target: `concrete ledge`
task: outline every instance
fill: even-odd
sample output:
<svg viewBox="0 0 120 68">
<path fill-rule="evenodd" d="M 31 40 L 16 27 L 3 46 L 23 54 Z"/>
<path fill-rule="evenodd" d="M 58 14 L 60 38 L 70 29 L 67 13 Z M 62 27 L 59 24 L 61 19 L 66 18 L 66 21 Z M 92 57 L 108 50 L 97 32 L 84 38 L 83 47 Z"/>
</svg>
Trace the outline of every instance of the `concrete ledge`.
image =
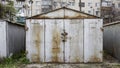
<svg viewBox="0 0 120 68">
<path fill-rule="evenodd" d="M 29 64 L 22 68 L 120 68 L 120 63 L 103 63 L 99 64 Z"/>
</svg>

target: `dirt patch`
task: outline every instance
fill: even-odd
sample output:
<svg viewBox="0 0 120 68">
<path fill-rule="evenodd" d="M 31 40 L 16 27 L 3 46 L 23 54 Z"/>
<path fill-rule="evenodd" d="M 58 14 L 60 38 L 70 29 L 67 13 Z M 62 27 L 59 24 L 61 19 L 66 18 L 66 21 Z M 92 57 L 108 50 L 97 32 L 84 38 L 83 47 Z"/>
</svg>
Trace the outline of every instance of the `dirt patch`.
<svg viewBox="0 0 120 68">
<path fill-rule="evenodd" d="M 103 61 L 103 62 L 108 63 L 120 63 L 117 59 L 106 53 L 105 52 L 103 58 L 104 56 Z"/>
</svg>

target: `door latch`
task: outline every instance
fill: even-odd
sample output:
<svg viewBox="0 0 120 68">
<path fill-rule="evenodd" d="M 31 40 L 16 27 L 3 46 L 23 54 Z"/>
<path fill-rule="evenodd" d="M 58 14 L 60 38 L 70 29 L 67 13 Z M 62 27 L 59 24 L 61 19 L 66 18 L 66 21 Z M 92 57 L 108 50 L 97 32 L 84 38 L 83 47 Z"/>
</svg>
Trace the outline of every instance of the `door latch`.
<svg viewBox="0 0 120 68">
<path fill-rule="evenodd" d="M 62 34 L 61 32 L 62 37 L 61 37 L 63 42 L 66 42 L 67 40 L 67 36 L 68 34 L 64 29 Z"/>
</svg>

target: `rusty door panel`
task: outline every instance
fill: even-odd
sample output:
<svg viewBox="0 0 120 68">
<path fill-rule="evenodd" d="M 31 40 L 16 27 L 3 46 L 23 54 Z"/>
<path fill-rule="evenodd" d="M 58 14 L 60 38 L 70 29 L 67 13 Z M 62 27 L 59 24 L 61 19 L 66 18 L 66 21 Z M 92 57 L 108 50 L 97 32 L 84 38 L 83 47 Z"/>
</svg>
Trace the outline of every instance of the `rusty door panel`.
<svg viewBox="0 0 120 68">
<path fill-rule="evenodd" d="M 83 20 L 75 19 L 71 20 L 65 20 L 65 29 L 68 34 L 67 39 L 67 41 L 65 43 L 65 62 L 72 63 L 76 63 L 83 62 Z"/>
<path fill-rule="evenodd" d="M 28 22 L 30 23 L 27 23 L 29 29 L 30 30 L 26 32 L 28 37 L 26 39 L 27 43 L 30 43 L 25 45 L 27 45 L 26 51 L 28 52 L 28 56 L 27 54 L 28 58 L 30 58 L 30 61 L 39 63 L 40 62 L 44 62 L 44 24 L 43 20 L 39 20 L 33 21 L 34 20 L 30 21 Z"/>
<path fill-rule="evenodd" d="M 63 28 L 63 24 L 62 20 L 45 20 L 45 25 L 46 23 L 45 28 L 45 62 L 64 62 L 63 57 L 63 44 L 61 40 L 63 39 L 61 39 L 61 35 Z"/>
<path fill-rule="evenodd" d="M 101 28 L 102 26 L 102 20 L 98 19 L 85 19 L 84 22 L 84 39 L 85 37 L 84 44 L 84 62 L 102 62 L 102 48 L 103 50 L 102 44 L 103 40 L 102 39 L 102 35 L 103 37 Z"/>
</svg>

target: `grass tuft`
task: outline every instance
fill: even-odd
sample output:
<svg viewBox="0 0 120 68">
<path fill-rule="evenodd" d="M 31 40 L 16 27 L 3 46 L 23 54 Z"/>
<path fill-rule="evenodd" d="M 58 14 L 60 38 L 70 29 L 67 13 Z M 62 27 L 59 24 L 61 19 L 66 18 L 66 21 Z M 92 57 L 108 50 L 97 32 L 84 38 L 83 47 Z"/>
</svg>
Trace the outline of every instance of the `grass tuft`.
<svg viewBox="0 0 120 68">
<path fill-rule="evenodd" d="M 26 53 L 25 52 L 21 52 L 19 53 L 7 58 L 4 58 L 2 62 L 0 64 L 0 68 L 19 68 L 21 66 L 19 65 L 25 64 L 29 64 L 30 63 L 28 59 L 26 57 Z"/>
</svg>

